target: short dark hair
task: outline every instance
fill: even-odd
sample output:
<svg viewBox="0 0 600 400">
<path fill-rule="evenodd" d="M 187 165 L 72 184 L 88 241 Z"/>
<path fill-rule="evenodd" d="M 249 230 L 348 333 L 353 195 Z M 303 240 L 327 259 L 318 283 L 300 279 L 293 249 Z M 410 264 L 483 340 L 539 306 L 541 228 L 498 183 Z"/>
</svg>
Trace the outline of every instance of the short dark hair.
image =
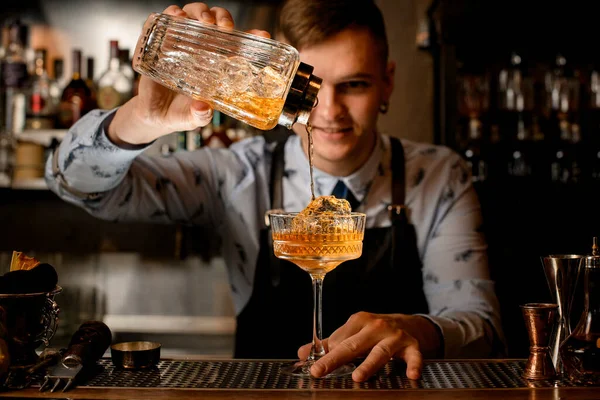
<svg viewBox="0 0 600 400">
<path fill-rule="evenodd" d="M 277 33 L 282 35 L 286 41 L 299 50 L 305 47 L 318 44 L 348 28 L 363 28 L 369 31 L 380 45 L 384 62 L 388 60 L 388 44 L 384 20 L 381 12 L 373 0 L 286 0 L 280 8 Z"/>
</svg>

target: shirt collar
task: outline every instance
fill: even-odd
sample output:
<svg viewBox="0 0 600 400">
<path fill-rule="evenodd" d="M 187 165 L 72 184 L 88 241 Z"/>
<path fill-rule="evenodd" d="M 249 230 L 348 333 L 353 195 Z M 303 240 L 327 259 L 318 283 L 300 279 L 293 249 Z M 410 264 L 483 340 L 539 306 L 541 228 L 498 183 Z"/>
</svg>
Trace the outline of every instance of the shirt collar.
<svg viewBox="0 0 600 400">
<path fill-rule="evenodd" d="M 322 171 L 317 168 L 313 168 L 313 174 L 315 182 L 315 196 L 330 195 L 333 189 L 338 180 L 342 180 L 358 200 L 362 202 L 368 191 L 370 184 L 376 176 L 378 168 L 384 152 L 384 146 L 380 135 L 377 134 L 374 149 L 366 162 L 356 171 L 350 175 L 343 177 L 333 176 Z M 301 141 L 299 136 L 295 135 L 290 137 L 286 146 L 286 170 L 295 170 L 294 179 L 300 180 L 308 185 L 310 182 L 310 174 L 307 154 L 303 152 Z"/>
</svg>

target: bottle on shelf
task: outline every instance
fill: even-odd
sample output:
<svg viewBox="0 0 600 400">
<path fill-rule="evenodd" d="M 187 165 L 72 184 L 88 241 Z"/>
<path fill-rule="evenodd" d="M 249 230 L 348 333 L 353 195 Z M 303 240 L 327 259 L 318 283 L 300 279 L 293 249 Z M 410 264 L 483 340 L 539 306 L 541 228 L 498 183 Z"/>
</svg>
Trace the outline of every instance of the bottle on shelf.
<svg viewBox="0 0 600 400">
<path fill-rule="evenodd" d="M 86 57 L 86 76 L 85 81 L 87 85 L 90 89 L 91 93 L 90 100 L 91 98 L 91 108 L 97 108 L 97 86 L 94 80 L 95 65 L 93 57 Z"/>
<path fill-rule="evenodd" d="M 0 187 L 10 186 L 14 169 L 14 158 L 17 145 L 15 134 L 19 133 L 25 128 L 26 106 L 26 98 L 28 79 L 28 73 L 26 53 L 26 45 L 28 41 L 29 28 L 18 20 L 8 26 L 8 39 L 4 56 L 1 61 L 0 72 Z"/>
<path fill-rule="evenodd" d="M 548 124 L 548 140 L 554 144 L 560 141 L 563 134 L 564 120 L 569 124 L 573 123 L 578 119 L 580 90 L 579 89 L 580 84 L 577 71 L 567 63 L 567 60 L 560 52 L 555 59 L 553 68 L 545 74 L 546 107 L 549 111 Z"/>
<path fill-rule="evenodd" d="M 108 69 L 104 72 L 98 80 L 98 91 L 97 100 L 99 108 L 109 110 L 119 106 L 123 104 L 132 97 L 133 89 L 133 80 L 128 78 L 121 67 L 121 62 L 119 53 L 118 40 L 110 40 L 110 57 Z"/>
<path fill-rule="evenodd" d="M 54 80 L 61 92 L 59 95 L 62 94 L 62 91 L 70 81 L 69 77 L 65 74 L 64 63 L 64 59 L 60 57 L 53 59 L 53 72 Z"/>
<path fill-rule="evenodd" d="M 131 65 L 130 53 L 129 49 L 125 48 L 120 48 L 119 51 L 119 55 L 121 66 L 122 72 L 133 82 L 134 78 L 135 73 Z"/>
<path fill-rule="evenodd" d="M 466 147 L 463 154 L 466 161 L 470 168 L 473 182 L 481 182 L 486 180 L 488 176 L 488 166 L 485 154 L 485 147 L 482 132 L 482 124 L 480 120 L 474 117 L 472 117 L 469 122 L 469 135 Z"/>
<path fill-rule="evenodd" d="M 70 81 L 64 89 L 62 93 L 59 114 L 59 126 L 66 129 L 70 128 L 81 117 L 91 110 L 91 91 L 85 81 L 82 77 L 81 70 L 82 54 L 81 50 L 75 49 L 72 53 L 73 58 L 72 73 L 72 77 Z"/>
<path fill-rule="evenodd" d="M 530 128 L 525 118 L 525 114 L 521 112 L 517 112 L 515 116 L 516 118 L 516 131 L 514 135 L 510 135 L 513 137 L 512 144 L 509 148 L 508 153 L 508 175 L 513 177 L 528 178 L 534 174 L 534 168 L 535 152 L 533 148 L 533 143 Z"/>
<path fill-rule="evenodd" d="M 26 56 L 26 46 L 29 32 L 28 27 L 17 20 L 8 27 L 8 43 L 5 56 L 1 65 L 2 75 L 0 78 L 0 103 L 2 106 L 1 122 L 3 132 L 11 134 L 20 132 L 25 128 L 26 105 L 26 95 L 29 78 Z"/>
<path fill-rule="evenodd" d="M 499 93 L 498 103 L 499 109 L 522 112 L 533 108 L 533 81 L 521 56 L 517 53 L 513 52 L 510 57 L 509 66 L 501 70 L 498 77 L 498 95 Z"/>
<path fill-rule="evenodd" d="M 50 97 L 50 101 L 52 101 L 54 109 L 56 110 L 55 127 L 59 127 L 58 114 L 60 108 L 60 104 L 63 88 L 69 83 L 65 82 L 64 71 L 64 62 L 62 58 L 55 58 L 53 61 L 53 77 L 50 82 L 50 87 L 49 91 Z"/>
<path fill-rule="evenodd" d="M 582 177 L 582 165 L 585 156 L 581 147 L 581 134 L 579 124 L 575 123 L 571 124 L 564 118 L 560 123 L 560 136 L 555 146 L 553 159 L 551 163 L 551 181 L 558 183 L 577 183 Z"/>
<path fill-rule="evenodd" d="M 46 67 L 47 50 L 43 48 L 35 49 L 35 71 L 31 81 L 27 100 L 27 106 L 26 129 L 51 129 L 55 127 L 57 112 L 56 104 L 51 95 L 52 81 L 49 76 Z"/>
</svg>

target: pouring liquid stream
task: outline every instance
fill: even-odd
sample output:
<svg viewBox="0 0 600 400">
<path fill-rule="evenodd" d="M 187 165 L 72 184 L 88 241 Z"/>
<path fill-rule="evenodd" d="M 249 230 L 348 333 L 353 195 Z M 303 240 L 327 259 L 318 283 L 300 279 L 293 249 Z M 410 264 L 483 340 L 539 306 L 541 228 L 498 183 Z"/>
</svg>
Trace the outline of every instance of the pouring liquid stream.
<svg viewBox="0 0 600 400">
<path fill-rule="evenodd" d="M 308 155 L 310 174 L 310 180 L 311 198 L 311 202 L 315 200 L 314 186 L 313 169 L 313 146 L 312 131 L 312 127 L 310 123 L 306 123 L 305 127 L 308 137 Z"/>
</svg>

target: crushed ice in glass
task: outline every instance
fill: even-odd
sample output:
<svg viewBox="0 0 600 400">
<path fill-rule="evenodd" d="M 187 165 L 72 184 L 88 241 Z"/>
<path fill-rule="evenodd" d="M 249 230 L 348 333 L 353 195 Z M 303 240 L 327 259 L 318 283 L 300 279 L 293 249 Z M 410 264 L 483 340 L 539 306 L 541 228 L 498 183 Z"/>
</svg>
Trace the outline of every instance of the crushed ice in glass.
<svg viewBox="0 0 600 400">
<path fill-rule="evenodd" d="M 330 234 L 348 232 L 354 231 L 354 224 L 351 215 L 351 207 L 349 202 L 344 199 L 339 199 L 334 196 L 320 196 L 311 201 L 308 206 L 295 217 L 292 223 L 292 230 L 296 233 L 321 234 Z"/>
</svg>

